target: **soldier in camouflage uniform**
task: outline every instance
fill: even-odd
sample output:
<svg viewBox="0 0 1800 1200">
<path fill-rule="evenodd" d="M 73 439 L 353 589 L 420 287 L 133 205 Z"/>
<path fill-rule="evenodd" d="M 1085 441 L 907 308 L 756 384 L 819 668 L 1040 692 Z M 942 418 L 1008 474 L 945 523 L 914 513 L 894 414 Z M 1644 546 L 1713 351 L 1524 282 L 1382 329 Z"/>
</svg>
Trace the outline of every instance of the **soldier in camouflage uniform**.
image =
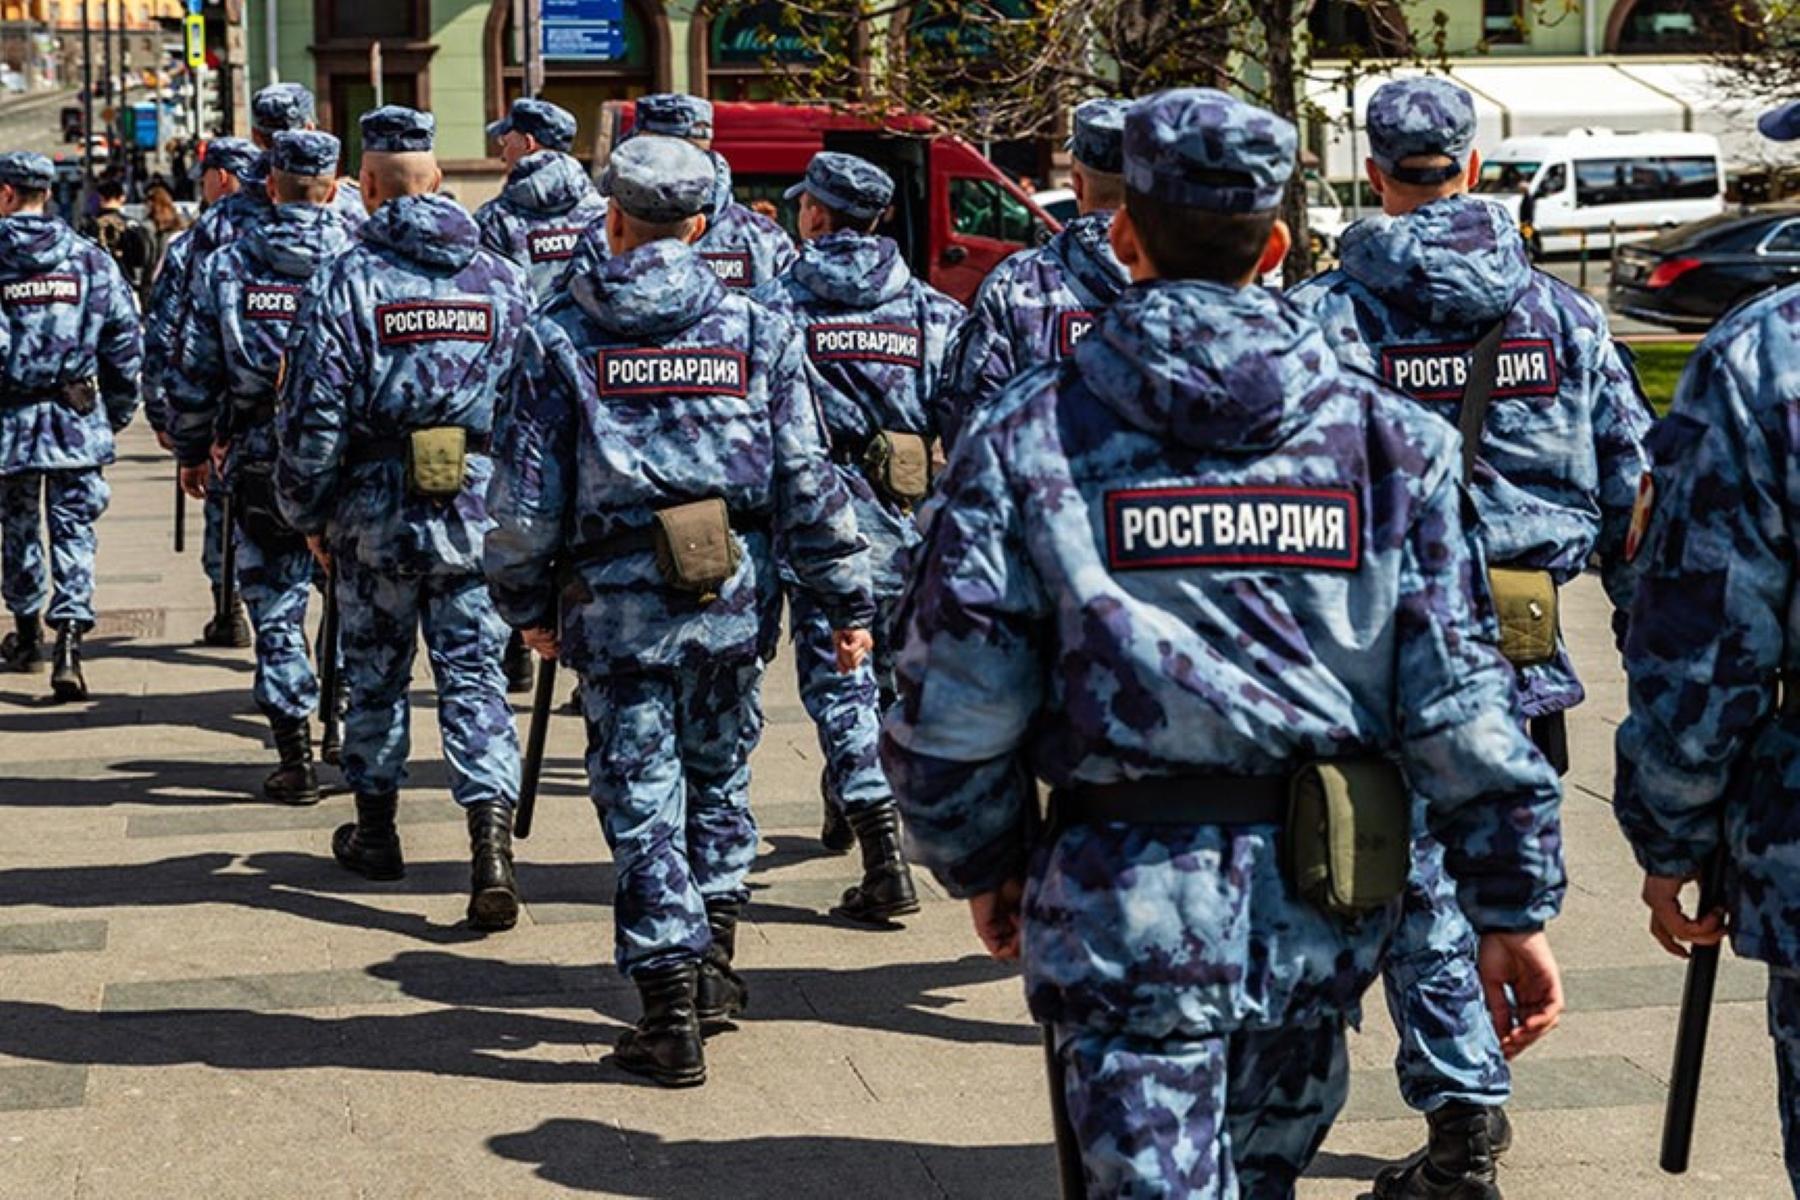
<svg viewBox="0 0 1800 1200">
<path fill-rule="evenodd" d="M 234 498 L 235 569 L 256 635 L 255 700 L 271 725 L 280 763 L 264 784 L 264 795 L 278 803 L 313 804 L 320 799 L 312 761 L 310 718 L 319 703 L 319 685 L 308 655 L 304 625 L 315 564 L 302 536 L 280 519 L 273 491 L 275 396 L 283 348 L 302 307 L 303 292 L 315 273 L 349 247 L 351 235 L 332 207 L 340 145 L 336 137 L 312 130 L 276 133 L 272 144 L 269 188 L 276 207 L 271 217 L 206 260 L 193 287 L 191 308 L 165 385 L 172 435 L 185 489 L 203 496 L 214 459 L 221 463 L 220 477 Z"/>
<path fill-rule="evenodd" d="M 1642 489 L 1627 551 L 1639 575 L 1625 651 L 1630 713 L 1618 731 L 1615 814 L 1645 873 L 1642 895 L 1651 912 L 1651 932 L 1670 953 L 1686 958 L 1685 944 L 1715 944 L 1728 934 L 1736 954 L 1768 963 L 1767 1019 L 1775 1050 L 1785 1160 L 1796 1196 L 1800 1196 L 1800 873 L 1800 837 L 1793 815 L 1799 768 L 1800 627 L 1796 627 L 1794 540 L 1800 533 L 1800 505 L 1790 484 L 1800 442 L 1792 417 L 1800 392 L 1791 364 L 1800 360 L 1800 288 L 1790 286 L 1743 305 L 1718 323 L 1689 360 L 1670 411 L 1650 436 L 1653 469 Z M 1682 888 L 1716 865 L 1724 872 L 1723 910 L 1686 916 L 1679 901 Z M 1765 135 L 1781 142 L 1800 140 L 1800 105 L 1789 103 L 1766 113 L 1758 124 Z"/>
<path fill-rule="evenodd" d="M 282 513 L 334 566 L 348 697 L 342 766 L 355 795 L 357 821 L 336 831 L 332 850 L 344 868 L 373 879 L 397 879 L 405 872 L 394 820 L 408 752 L 408 688 L 416 642 L 422 630 L 438 692 L 438 716 L 453 796 L 467 816 L 473 859 L 469 921 L 476 928 L 506 929 L 516 922 L 518 901 L 512 866 L 511 821 L 519 783 L 518 742 L 499 661 L 506 635 L 481 574 L 483 538 L 489 524 L 483 497 L 492 469 L 487 449 L 500 384 L 512 367 L 517 338 L 530 310 L 530 294 L 515 267 L 479 246 L 479 230 L 463 208 L 435 193 L 443 177 L 432 152 L 435 124 L 431 115 L 389 105 L 362 116 L 361 192 L 371 215 L 354 246 L 317 274 L 289 349 L 278 401 L 276 488 Z"/>
<path fill-rule="evenodd" d="M 0 353 L 5 367 L 0 375 L 0 591 L 16 625 L 0 645 L 0 670 L 34 672 L 43 665 L 43 620 L 57 631 L 51 690 L 58 701 L 85 700 L 88 691 L 81 669 L 81 638 L 94 625 L 95 522 L 107 507 L 109 492 L 101 471 L 115 459 L 114 435 L 128 425 L 137 407 L 142 345 L 135 301 L 130 286 L 108 254 L 44 211 L 56 172 L 48 157 L 15 151 L 0 156 Z M 49 558 L 47 563 L 40 529 L 48 525 Z"/>
<path fill-rule="evenodd" d="M 270 85 L 256 92 L 252 99 L 252 140 L 258 148 L 267 151 L 272 147 L 274 137 L 282 131 L 316 130 L 316 103 L 310 91 L 300 84 L 285 82 Z M 330 203 L 335 213 L 352 233 L 368 218 L 356 182 L 345 178 L 338 178 L 336 194 Z M 337 168 L 334 164 L 332 171 L 335 178 Z"/>
<path fill-rule="evenodd" d="M 1493 399 L 1486 416 L 1473 487 L 1483 545 L 1491 566 L 1547 572 L 1560 587 L 1598 558 L 1605 589 L 1621 612 L 1630 605 L 1630 577 L 1622 552 L 1652 416 L 1596 302 L 1532 266 L 1518 229 L 1504 210 L 1466 194 L 1479 172 L 1474 104 L 1467 91 L 1440 78 L 1390 82 L 1377 91 L 1368 107 L 1369 175 L 1385 213 L 1354 225 L 1343 238 L 1341 267 L 1295 289 L 1293 299 L 1320 323 L 1345 364 L 1376 375 L 1448 420 L 1457 420 L 1472 349 L 1497 322 L 1503 323 Z M 1431 1132 L 1428 1149 L 1378 1176 L 1374 1195 L 1386 1198 L 1498 1197 L 1492 1158 L 1511 1142 L 1503 1110 L 1511 1085 L 1475 970 L 1475 934 L 1463 918 L 1436 842 L 1422 838 L 1402 925 L 1384 965 L 1387 1000 L 1401 1039 L 1397 1067 L 1405 1100 L 1427 1114 Z M 1563 713 L 1584 696 L 1565 650 L 1516 668 L 1517 692 L 1535 740 L 1559 769 L 1567 769 Z"/>
<path fill-rule="evenodd" d="M 149 297 L 144 324 L 143 388 L 146 416 L 164 449 L 173 450 L 162 380 L 176 345 L 187 308 L 189 288 L 197 266 L 211 250 L 228 242 L 259 220 L 269 207 L 265 190 L 266 162 L 254 142 L 229 137 L 210 140 L 197 170 L 206 207 L 201 220 L 172 242 Z M 202 566 L 213 588 L 215 617 L 207 622 L 202 638 L 204 644 L 225 647 L 249 647 L 250 635 L 241 600 L 223 622 L 218 619 L 223 559 L 223 492 L 215 479 L 207 490 L 203 514 Z"/>
<path fill-rule="evenodd" d="M 1123 170 L 1129 192 L 1110 237 L 1133 281 L 1065 365 L 1022 375 L 960 442 L 939 485 L 941 500 L 901 610 L 900 699 L 884 727 L 883 757 L 908 822 L 911 852 L 970 905 L 979 936 L 997 958 L 1023 957 L 1031 1011 L 1052 1030 L 1088 1195 L 1288 1196 L 1342 1103 L 1348 1079 L 1344 1035 L 1397 919 L 1408 837 L 1406 791 L 1443 844 L 1468 917 L 1483 933 L 1483 977 L 1514 989 L 1506 1045 L 1518 1049 L 1550 1028 L 1561 1006 L 1560 983 L 1541 927 L 1558 909 L 1563 888 L 1555 774 L 1525 735 L 1480 575 L 1482 550 L 1465 521 L 1454 430 L 1337 361 L 1322 330 L 1282 298 L 1249 284 L 1285 255 L 1289 236 L 1274 214 L 1294 167 L 1297 134 L 1288 122 L 1212 90 L 1182 90 L 1139 100 L 1126 116 Z M 1400 767 L 1381 793 L 1398 826 L 1365 831 L 1388 846 L 1393 899 L 1353 920 L 1302 899 L 1280 868 L 1290 786 L 1332 760 Z M 1037 778 L 1054 787 L 1049 839 L 1029 848 Z"/>
<path fill-rule="evenodd" d="M 1107 242 L 1112 215 L 1122 202 L 1121 145 L 1126 100 L 1095 99 L 1078 106 L 1073 117 L 1071 181 L 1081 213 L 1044 246 L 1020 251 L 1002 262 L 983 283 L 953 343 L 945 378 L 935 400 L 937 422 L 947 445 L 953 445 L 967 419 L 990 406 L 994 398 L 1017 375 L 1034 366 L 1066 360 L 1102 311 L 1130 282 Z"/>
<path fill-rule="evenodd" d="M 855 671 L 871 646 L 867 558 L 808 389 L 803 344 L 793 325 L 726 289 L 690 247 L 703 231 L 713 172 L 704 154 L 672 138 L 640 138 L 619 147 L 602 181 L 612 256 L 540 313 L 525 337 L 488 503 L 499 526 L 487 537 L 487 573 L 501 612 L 537 651 L 578 673 L 588 732 L 589 784 L 616 867 L 616 962 L 641 991 L 644 1017 L 617 1044 L 617 1065 L 668 1086 L 693 1086 L 706 1079 L 700 1023 L 732 1017 L 748 998 L 731 960 L 758 836 L 748 803 L 750 753 L 759 738 L 764 614 L 780 587 L 772 547 L 779 541 L 799 586 L 829 616 L 840 671 Z M 661 521 L 707 529 L 721 551 L 704 573 L 679 550 L 690 538 L 655 535 Z"/>
<path fill-rule="evenodd" d="M 847 676 L 837 671 L 829 616 L 801 589 L 789 598 L 801 698 L 817 727 L 826 766 L 821 780 L 827 815 L 821 841 L 839 853 L 860 842 L 865 876 L 834 911 L 852 920 L 880 924 L 918 908 L 914 885 L 897 843 L 898 816 L 878 759 L 879 716 L 893 698 L 891 617 L 920 537 L 913 508 L 924 498 L 930 449 L 938 434 L 928 409 L 952 330 L 964 312 L 960 304 L 913 277 L 893 240 L 873 233 L 891 199 L 895 184 L 881 168 L 854 156 L 828 152 L 816 155 L 787 198 L 797 199 L 804 246 L 791 271 L 753 293 L 753 299 L 801 325 L 810 371 L 836 461 L 853 500 L 858 529 L 871 542 L 870 565 L 878 612 L 872 630 L 875 646 L 870 667 Z M 917 460 L 917 479 L 907 479 L 895 456 L 909 446 Z"/>
</svg>

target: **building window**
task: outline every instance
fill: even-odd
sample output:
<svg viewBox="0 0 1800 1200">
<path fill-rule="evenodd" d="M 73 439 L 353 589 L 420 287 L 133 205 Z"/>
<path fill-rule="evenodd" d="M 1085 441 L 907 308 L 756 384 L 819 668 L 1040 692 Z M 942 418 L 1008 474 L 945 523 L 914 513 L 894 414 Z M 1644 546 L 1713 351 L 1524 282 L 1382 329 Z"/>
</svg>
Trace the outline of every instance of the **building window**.
<svg viewBox="0 0 1800 1200">
<path fill-rule="evenodd" d="M 1324 58 L 1347 57 L 1352 55 L 1388 57 L 1407 53 L 1412 38 L 1404 16 L 1395 3 L 1386 0 L 1320 0 L 1309 15 L 1307 31 L 1315 56 Z"/>
<path fill-rule="evenodd" d="M 701 61 L 696 63 L 696 78 L 704 74 L 707 95 L 716 100 L 773 100 L 781 96 L 779 75 L 785 70 L 805 71 L 821 61 L 821 48 L 834 45 L 832 31 L 820 18 L 802 15 L 795 6 L 763 0 L 731 2 L 715 5 L 713 14 L 704 24 Z M 845 80 L 844 95 L 855 94 L 856 80 Z"/>
<path fill-rule="evenodd" d="M 560 53 L 553 42 L 544 58 L 541 97 L 572 112 L 578 125 L 573 153 L 585 159 L 593 154 L 601 128 L 601 112 L 605 102 L 630 99 L 649 92 L 668 89 L 667 21 L 655 0 L 625 0 L 621 25 L 612 39 L 574 38 L 565 42 Z M 524 90 L 524 72 L 512 23 L 512 0 L 496 0 L 486 26 L 489 114 L 498 118 Z"/>
<path fill-rule="evenodd" d="M 322 41 L 369 39 L 425 39 L 428 35 L 428 16 L 426 0 L 316 0 L 316 26 Z"/>
<path fill-rule="evenodd" d="M 427 67 L 436 48 L 429 41 L 428 0 L 315 0 L 315 28 L 318 36 L 312 51 L 318 72 L 315 93 L 320 99 L 319 123 L 344 143 L 343 168 L 353 175 L 359 167 L 361 150 L 359 116 L 374 107 L 374 90 L 369 81 L 369 43 L 380 40 L 383 52 L 383 99 L 386 103 L 420 107 L 429 106 Z"/>
<path fill-rule="evenodd" d="M 1734 7 L 1705 0 L 1620 0 L 1609 22 L 1608 52 L 1624 54 L 1687 54 L 1750 49 L 1750 32 L 1758 16 L 1752 7 L 1740 17 L 1734 13 Z"/>
<path fill-rule="evenodd" d="M 1519 44 L 1525 41 L 1525 28 L 1524 0 L 1483 0 L 1483 40 L 1489 44 Z"/>
</svg>

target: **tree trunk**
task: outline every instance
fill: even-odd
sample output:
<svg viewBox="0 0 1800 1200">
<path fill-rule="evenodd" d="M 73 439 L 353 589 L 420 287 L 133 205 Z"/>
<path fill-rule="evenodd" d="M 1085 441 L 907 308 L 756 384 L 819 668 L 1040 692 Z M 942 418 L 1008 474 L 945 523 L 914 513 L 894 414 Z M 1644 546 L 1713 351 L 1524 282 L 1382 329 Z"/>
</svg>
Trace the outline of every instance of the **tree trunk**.
<svg viewBox="0 0 1800 1200">
<path fill-rule="evenodd" d="M 1298 85 L 1296 55 L 1296 31 L 1291 4 L 1263 4 L 1261 15 L 1266 51 L 1269 108 L 1298 127 Z M 1313 255 L 1306 220 L 1304 171 L 1297 164 L 1280 213 L 1292 233 L 1292 246 L 1283 265 L 1284 285 L 1291 287 L 1310 277 L 1313 270 Z"/>
</svg>

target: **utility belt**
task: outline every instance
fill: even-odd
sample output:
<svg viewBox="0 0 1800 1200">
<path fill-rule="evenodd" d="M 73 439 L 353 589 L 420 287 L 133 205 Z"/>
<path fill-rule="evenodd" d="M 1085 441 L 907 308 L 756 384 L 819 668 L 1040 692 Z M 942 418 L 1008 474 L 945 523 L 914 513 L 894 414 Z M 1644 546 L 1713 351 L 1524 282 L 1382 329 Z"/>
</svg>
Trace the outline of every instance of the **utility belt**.
<svg viewBox="0 0 1800 1200">
<path fill-rule="evenodd" d="M 770 532 L 772 526 L 767 515 L 731 511 L 722 498 L 712 498 L 656 509 L 650 525 L 620 531 L 596 542 L 581 543 L 572 548 L 570 559 L 577 564 L 602 561 L 645 552 L 654 553 L 659 571 L 671 587 L 696 594 L 703 605 L 716 599 L 719 589 L 735 575 L 742 558 L 742 549 L 735 535 Z"/>
<path fill-rule="evenodd" d="M 83 417 L 91 415 L 98 407 L 99 387 L 97 377 L 87 377 L 82 379 L 44 389 L 21 391 L 0 388 L 0 408 L 21 408 L 47 402 L 56 403 Z"/>
<path fill-rule="evenodd" d="M 931 442 L 925 435 L 902 431 L 878 430 L 870 437 L 833 439 L 832 459 L 845 466 L 861 471 L 878 493 L 891 502 L 909 510 L 927 496 L 931 481 Z"/>
<path fill-rule="evenodd" d="M 1512 664 L 1519 667 L 1539 665 L 1553 660 L 1556 654 L 1560 621 L 1558 589 L 1552 576 L 1545 570 L 1498 566 L 1489 568 L 1489 580 L 1499 625 L 1501 653 Z"/>
<path fill-rule="evenodd" d="M 269 553 L 304 549 L 304 537 L 286 522 L 280 511 L 274 481 L 274 463 L 267 461 L 246 462 L 240 457 L 234 464 L 230 479 L 231 509 L 233 520 L 250 541 Z"/>
<path fill-rule="evenodd" d="M 1404 893 L 1411 867 L 1412 807 L 1410 794 L 1399 769 L 1383 757 L 1309 761 L 1288 775 L 1248 776 L 1178 776 L 1097 785 L 1085 784 L 1055 791 L 1050 800 L 1050 824 L 1053 831 L 1075 824 L 1281 826 L 1282 874 L 1298 896 L 1336 918 L 1353 919 L 1384 907 Z"/>
<path fill-rule="evenodd" d="M 347 463 L 354 466 L 375 462 L 400 460 L 405 462 L 408 493 L 418 497 L 446 501 L 460 495 L 465 481 L 467 455 L 488 453 L 490 436 L 456 426 L 439 426 L 416 429 L 401 436 L 353 440 L 346 454 Z"/>
</svg>

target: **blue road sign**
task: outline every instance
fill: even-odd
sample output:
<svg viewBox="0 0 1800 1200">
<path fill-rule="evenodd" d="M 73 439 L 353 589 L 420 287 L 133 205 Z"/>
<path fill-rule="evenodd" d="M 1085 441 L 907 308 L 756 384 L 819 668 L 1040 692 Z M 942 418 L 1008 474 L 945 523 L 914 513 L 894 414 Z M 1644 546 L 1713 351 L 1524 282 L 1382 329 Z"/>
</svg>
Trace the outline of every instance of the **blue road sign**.
<svg viewBox="0 0 1800 1200">
<path fill-rule="evenodd" d="M 540 19 L 542 56 L 547 59 L 605 61 L 617 60 L 625 56 L 624 0 L 541 0 Z"/>
</svg>

